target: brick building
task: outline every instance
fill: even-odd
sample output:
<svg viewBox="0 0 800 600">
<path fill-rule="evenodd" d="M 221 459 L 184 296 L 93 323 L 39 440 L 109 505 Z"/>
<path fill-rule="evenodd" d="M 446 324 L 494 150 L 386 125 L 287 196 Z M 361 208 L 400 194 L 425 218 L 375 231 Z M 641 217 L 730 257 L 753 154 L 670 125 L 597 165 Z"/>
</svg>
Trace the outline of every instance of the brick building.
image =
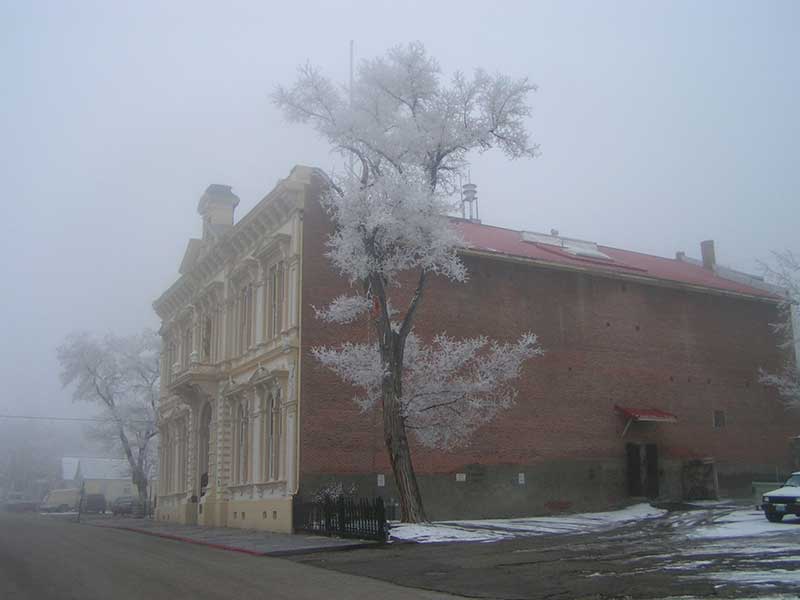
<svg viewBox="0 0 800 600">
<path fill-rule="evenodd" d="M 750 480 L 792 469 L 791 442 L 800 430 L 800 417 L 785 410 L 774 392 L 758 383 L 758 367 L 776 370 L 785 358 L 769 325 L 778 319 L 779 294 L 756 278 L 717 267 L 712 243 L 704 243 L 701 262 L 680 254 L 670 260 L 562 237 L 497 228 L 466 220 L 456 221 L 467 244 L 462 254 L 471 276 L 465 285 L 432 279 L 415 325 L 422 337 L 444 330 L 457 337 L 484 334 L 511 340 L 527 329 L 536 333 L 547 353 L 525 366 L 516 404 L 477 432 L 469 446 L 446 453 L 414 447 L 414 461 L 429 516 L 436 518 L 504 516 L 605 508 L 639 496 L 667 498 L 701 495 L 717 487 L 721 494 L 747 494 Z M 312 305 L 321 306 L 348 289 L 323 256 L 330 225 L 317 200 L 326 180 L 314 169 L 298 167 L 235 226 L 232 222 L 236 198 L 228 188 L 211 187 L 199 204 L 207 229 L 203 239 L 190 242 L 179 280 L 154 305 L 164 322 L 160 518 L 233 526 L 290 530 L 292 495 L 309 496 L 331 483 L 354 484 L 359 495 L 395 496 L 378 414 L 362 414 L 352 398 L 354 392 L 311 358 L 310 347 L 368 339 L 371 327 L 365 322 L 348 327 L 328 326 L 315 319 Z"/>
</svg>

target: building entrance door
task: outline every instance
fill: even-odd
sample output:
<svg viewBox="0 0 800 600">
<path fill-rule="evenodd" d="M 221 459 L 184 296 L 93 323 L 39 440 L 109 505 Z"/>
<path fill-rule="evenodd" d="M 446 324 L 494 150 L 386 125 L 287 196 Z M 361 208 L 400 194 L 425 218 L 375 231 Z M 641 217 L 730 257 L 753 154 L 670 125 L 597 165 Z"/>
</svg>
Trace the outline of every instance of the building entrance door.
<svg viewBox="0 0 800 600">
<path fill-rule="evenodd" d="M 636 497 L 645 496 L 649 498 L 656 498 L 659 494 L 658 448 L 656 444 L 647 444 L 627 443 L 626 449 L 628 495 Z"/>
</svg>

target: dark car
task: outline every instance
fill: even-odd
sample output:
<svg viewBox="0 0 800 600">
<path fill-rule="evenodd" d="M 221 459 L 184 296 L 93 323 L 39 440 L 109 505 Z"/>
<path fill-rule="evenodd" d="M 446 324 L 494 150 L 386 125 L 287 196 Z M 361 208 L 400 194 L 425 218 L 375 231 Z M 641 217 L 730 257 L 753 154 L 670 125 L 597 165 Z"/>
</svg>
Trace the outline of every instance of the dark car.
<svg viewBox="0 0 800 600">
<path fill-rule="evenodd" d="M 10 512 L 28 512 L 37 511 L 38 503 L 20 493 L 15 493 L 13 492 L 8 494 L 7 498 L 0 505 L 0 509 Z"/>
<path fill-rule="evenodd" d="M 126 515 L 143 516 L 146 510 L 146 506 L 138 497 L 132 496 L 123 496 L 116 499 L 111 503 L 110 508 L 113 515 Z"/>
<path fill-rule="evenodd" d="M 107 506 L 105 496 L 102 494 L 88 494 L 84 499 L 82 508 L 82 512 L 87 513 L 105 513 Z"/>
</svg>

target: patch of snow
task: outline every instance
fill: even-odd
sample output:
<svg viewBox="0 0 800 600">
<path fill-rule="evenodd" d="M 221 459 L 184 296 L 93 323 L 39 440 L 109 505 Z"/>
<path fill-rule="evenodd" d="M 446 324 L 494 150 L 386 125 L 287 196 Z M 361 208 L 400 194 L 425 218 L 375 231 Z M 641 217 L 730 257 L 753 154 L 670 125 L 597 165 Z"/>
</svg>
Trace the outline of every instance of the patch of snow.
<svg viewBox="0 0 800 600">
<path fill-rule="evenodd" d="M 764 595 L 744 597 L 737 596 L 737 600 L 797 600 L 797 594 L 780 594 L 774 595 Z M 686 596 L 672 596 L 662 599 L 665 600 L 707 600 L 708 597 Z"/>
<path fill-rule="evenodd" d="M 710 565 L 715 562 L 712 560 L 701 560 L 697 561 L 693 561 L 668 565 L 661 568 L 668 570 L 693 570 L 701 567 L 705 567 Z"/>
<path fill-rule="evenodd" d="M 741 584 L 763 585 L 778 584 L 796 583 L 800 584 L 800 570 L 775 569 L 773 570 L 741 570 L 706 574 L 707 576 L 715 580 Z"/>
<path fill-rule="evenodd" d="M 728 506 L 733 506 L 737 505 L 738 501 L 731 499 L 722 499 L 716 500 L 712 499 L 710 500 L 690 500 L 686 501 L 686 504 L 693 506 L 709 507 Z"/>
<path fill-rule="evenodd" d="M 512 537 L 511 535 L 487 530 L 479 531 L 472 531 L 453 526 L 438 524 L 411 524 L 401 523 L 392 525 L 390 531 L 391 539 L 401 541 L 412 541 L 420 543 L 445 542 L 493 542 Z"/>
<path fill-rule="evenodd" d="M 790 532 L 797 519 L 786 518 L 784 523 L 772 523 L 766 520 L 762 512 L 750 510 L 741 510 L 732 512 L 714 520 L 712 525 L 702 526 L 687 534 L 688 538 L 719 538 L 742 537 L 764 535 L 773 535 Z"/>
<path fill-rule="evenodd" d="M 659 518 L 665 515 L 667 511 L 642 503 L 621 510 L 595 513 L 586 513 L 564 516 L 480 520 L 456 521 L 447 523 L 462 527 L 487 529 L 511 532 L 518 534 L 533 535 L 568 533 L 576 533 L 603 529 L 645 519 Z"/>
<path fill-rule="evenodd" d="M 760 557 L 766 554 L 797 553 L 798 547 L 796 544 L 775 544 L 770 542 L 767 544 L 757 544 L 743 545 L 740 543 L 715 543 L 705 544 L 696 548 L 682 551 L 681 554 L 685 556 L 693 556 L 709 554 L 720 554 L 743 555 L 751 554 Z"/>
<path fill-rule="evenodd" d="M 588 513 L 564 516 L 479 520 L 441 522 L 422 525 L 403 524 L 393 525 L 390 531 L 392 539 L 424 543 L 457 541 L 492 542 L 519 536 L 577 533 L 602 530 L 641 520 L 662 517 L 667 511 L 655 508 L 647 504 L 638 504 L 621 510 L 596 513 Z"/>
</svg>

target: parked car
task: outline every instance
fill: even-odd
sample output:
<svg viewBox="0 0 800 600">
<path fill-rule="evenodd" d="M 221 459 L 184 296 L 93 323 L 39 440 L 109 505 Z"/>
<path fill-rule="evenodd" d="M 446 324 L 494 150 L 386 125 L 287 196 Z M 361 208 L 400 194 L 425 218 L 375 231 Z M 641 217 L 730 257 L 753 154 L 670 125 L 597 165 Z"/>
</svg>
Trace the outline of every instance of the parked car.
<svg viewBox="0 0 800 600">
<path fill-rule="evenodd" d="M 40 506 L 41 512 L 65 512 L 77 510 L 80 499 L 80 490 L 76 488 L 74 489 L 71 488 L 67 489 L 59 489 L 51 490 L 45 497 Z"/>
<path fill-rule="evenodd" d="M 113 515 L 124 515 L 143 516 L 147 511 L 147 505 L 137 497 L 133 496 L 123 496 L 116 499 L 111 503 L 110 508 Z"/>
<path fill-rule="evenodd" d="M 38 503 L 21 493 L 11 492 L 0 505 L 3 510 L 10 512 L 31 512 L 36 510 L 38 506 Z"/>
<path fill-rule="evenodd" d="M 762 497 L 762 508 L 767 519 L 771 522 L 780 522 L 786 514 L 792 514 L 796 516 L 800 516 L 800 471 L 792 473 L 791 476 L 781 488 L 765 493 Z"/>
<path fill-rule="evenodd" d="M 87 513 L 105 513 L 107 508 L 106 499 L 103 494 L 89 494 L 85 496 L 82 508 L 82 512 Z"/>
</svg>

